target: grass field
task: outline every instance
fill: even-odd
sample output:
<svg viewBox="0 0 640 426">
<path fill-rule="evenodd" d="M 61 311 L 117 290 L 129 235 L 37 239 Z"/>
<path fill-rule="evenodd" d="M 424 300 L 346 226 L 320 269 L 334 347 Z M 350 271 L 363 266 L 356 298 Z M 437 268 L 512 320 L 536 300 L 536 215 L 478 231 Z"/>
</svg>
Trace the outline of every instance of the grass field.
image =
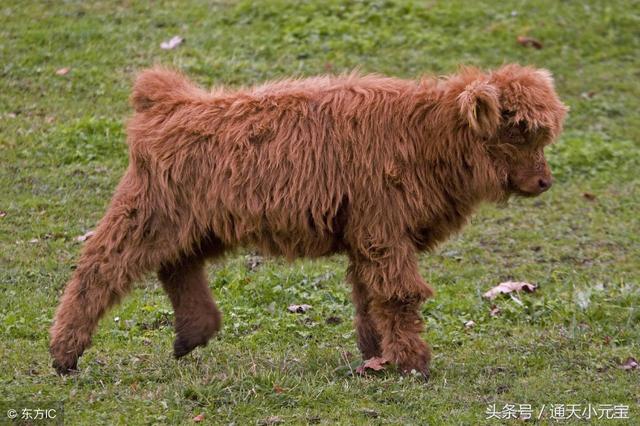
<svg viewBox="0 0 640 426">
<path fill-rule="evenodd" d="M 551 404 L 617 404 L 629 406 L 629 420 L 609 420 L 613 424 L 640 424 L 640 371 L 619 368 L 628 357 L 640 358 L 640 119 L 640 9 L 637 1 L 465 1 L 192 2 L 31 2 L 10 0 L 0 3 L 0 399 L 29 405 L 62 400 L 67 424 L 160 424 L 191 423 L 202 413 L 206 424 L 471 424 L 497 423 L 486 414 L 487 407 L 526 404 L 546 422 L 553 422 Z M 548 68 L 554 73 L 560 95 L 571 108 L 564 135 L 547 153 L 557 178 L 553 190 L 538 199 L 514 200 L 505 207 L 484 206 L 463 233 L 421 258 L 421 272 L 439 293 L 423 307 L 427 325 L 424 335 L 435 350 L 430 383 L 397 374 L 393 369 L 365 377 L 352 376 L 359 359 L 351 322 L 353 312 L 345 279 L 345 258 L 289 263 L 269 258 L 256 268 L 249 267 L 249 252 L 241 252 L 210 268 L 210 285 L 226 317 L 223 331 L 213 342 L 178 362 L 171 358 L 172 310 L 155 277 L 148 277 L 124 303 L 104 317 L 92 347 L 81 360 L 79 375 L 61 378 L 49 367 L 48 331 L 57 301 L 82 246 L 75 238 L 96 226 L 127 163 L 124 124 L 130 112 L 127 98 L 135 71 L 158 62 L 182 69 L 202 85 L 244 85 L 284 76 L 360 70 L 404 77 L 453 72 L 460 63 L 492 68 L 506 62 L 520 62 Z M 483 292 L 508 278 L 539 284 L 538 292 L 520 296 L 522 306 L 506 296 L 496 300 L 501 315 L 491 316 L 491 304 L 480 297 Z M 160 50 L 160 43 L 178 34 L 187 41 L 175 50 Z M 519 35 L 533 36 L 544 44 L 539 50 L 516 43 Z M 309 303 L 313 308 L 304 315 L 289 314 L 286 308 L 291 303 Z"/>
</svg>

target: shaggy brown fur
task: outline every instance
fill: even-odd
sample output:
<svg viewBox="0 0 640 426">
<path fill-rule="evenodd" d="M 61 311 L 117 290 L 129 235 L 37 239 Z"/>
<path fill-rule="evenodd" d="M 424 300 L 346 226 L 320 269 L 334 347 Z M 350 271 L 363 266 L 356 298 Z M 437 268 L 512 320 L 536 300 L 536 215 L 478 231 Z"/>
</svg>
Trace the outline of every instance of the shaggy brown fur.
<svg viewBox="0 0 640 426">
<path fill-rule="evenodd" d="M 434 292 L 418 273 L 417 252 L 431 248 L 462 226 L 479 202 L 505 200 L 510 194 L 537 195 L 550 187 L 551 177 L 542 149 L 559 135 L 566 110 L 556 94 L 548 71 L 509 64 L 491 73 L 468 68 L 449 78 L 411 81 L 372 75 L 352 75 L 280 81 L 242 90 L 216 89 L 208 92 L 195 86 L 178 73 L 161 69 L 149 69 L 138 76 L 131 99 L 136 112 L 128 126 L 130 164 L 106 213 L 82 253 L 78 266 L 62 297 L 51 332 L 51 352 L 56 370 L 63 374 L 77 368 L 77 359 L 88 346 L 100 317 L 148 271 L 157 271 L 174 307 L 176 319 L 175 357 L 179 357 L 206 343 L 221 326 L 221 316 L 211 296 L 204 274 L 205 260 L 215 258 L 234 246 L 255 246 L 263 252 L 292 258 L 346 252 L 349 257 L 348 279 L 352 285 L 359 346 L 364 357 L 383 356 L 407 372 L 414 369 L 426 375 L 431 352 L 419 335 L 423 327 L 419 306 Z"/>
</svg>

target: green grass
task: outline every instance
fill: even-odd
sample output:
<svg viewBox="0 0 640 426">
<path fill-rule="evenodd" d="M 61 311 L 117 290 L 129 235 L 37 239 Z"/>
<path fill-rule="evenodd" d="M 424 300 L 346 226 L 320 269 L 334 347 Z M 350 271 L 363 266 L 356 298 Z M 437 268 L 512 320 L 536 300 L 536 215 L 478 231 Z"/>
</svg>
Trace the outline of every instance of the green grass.
<svg viewBox="0 0 640 426">
<path fill-rule="evenodd" d="M 0 210 L 7 214 L 0 218 L 0 396 L 1 400 L 64 401 L 67 424 L 142 424 L 189 423 L 202 412 L 208 424 L 270 424 L 279 419 L 288 424 L 484 424 L 489 404 L 532 404 L 534 411 L 550 404 L 624 404 L 630 406 L 630 419 L 613 424 L 640 423 L 640 372 L 617 368 L 629 355 L 640 359 L 640 219 L 640 120 L 640 12 L 636 1 L 484 1 L 210 2 L 102 2 L 29 2 L 12 0 L 0 4 Z M 92 347 L 81 360 L 81 374 L 61 379 L 50 368 L 47 331 L 59 296 L 71 272 L 81 246 L 74 238 L 96 225 L 127 162 L 123 125 L 130 111 L 127 98 L 135 71 L 155 63 L 177 66 L 202 84 L 249 84 L 275 78 L 354 69 L 405 77 L 453 72 L 460 63 L 492 68 L 506 62 L 530 63 L 553 71 L 561 97 L 572 108 L 563 137 L 547 154 L 558 179 L 553 191 L 536 200 L 514 200 L 506 207 L 484 206 L 463 233 L 421 258 L 421 271 L 439 293 L 423 307 L 427 325 L 424 336 L 434 348 L 431 380 L 427 385 L 412 377 L 400 377 L 393 370 L 369 377 L 352 377 L 358 358 L 343 257 L 289 264 L 273 258 L 252 272 L 243 252 L 210 269 L 210 284 L 225 315 L 225 326 L 218 338 L 178 363 L 171 358 L 172 311 L 155 278 L 149 277 L 124 303 L 104 317 Z M 491 317 L 491 305 L 480 297 L 485 290 L 508 278 L 539 284 L 538 292 L 521 296 L 523 307 L 506 297 L 497 300 L 502 315 Z M 171 52 L 159 49 L 159 43 L 178 33 L 187 41 Z M 516 44 L 517 35 L 529 35 L 544 42 L 541 51 Z M 307 315 L 287 313 L 289 303 L 308 303 L 314 307 Z M 71 67 L 67 76 L 55 75 L 62 67 Z M 469 330 L 463 326 L 469 319 L 477 324 Z"/>
</svg>

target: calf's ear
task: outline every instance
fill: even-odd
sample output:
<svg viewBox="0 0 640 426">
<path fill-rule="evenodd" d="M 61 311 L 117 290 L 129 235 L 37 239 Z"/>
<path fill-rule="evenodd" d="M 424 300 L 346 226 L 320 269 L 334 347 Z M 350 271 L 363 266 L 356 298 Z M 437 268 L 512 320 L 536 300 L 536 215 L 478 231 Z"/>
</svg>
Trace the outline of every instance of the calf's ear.
<svg viewBox="0 0 640 426">
<path fill-rule="evenodd" d="M 468 84 L 457 97 L 457 102 L 461 116 L 466 123 L 478 136 L 487 137 L 495 134 L 501 119 L 499 99 L 499 92 L 496 86 L 485 80 L 477 80 Z"/>
</svg>

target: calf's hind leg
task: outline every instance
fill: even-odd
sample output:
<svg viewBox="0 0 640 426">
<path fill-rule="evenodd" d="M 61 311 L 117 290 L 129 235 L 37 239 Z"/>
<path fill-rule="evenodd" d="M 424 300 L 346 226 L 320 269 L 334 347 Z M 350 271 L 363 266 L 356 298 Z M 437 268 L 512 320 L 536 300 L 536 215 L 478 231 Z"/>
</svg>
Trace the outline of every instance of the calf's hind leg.
<svg viewBox="0 0 640 426">
<path fill-rule="evenodd" d="M 94 236 L 87 241 L 75 271 L 65 289 L 55 315 L 54 323 L 50 331 L 50 351 L 53 358 L 53 366 L 61 375 L 77 369 L 77 360 L 90 344 L 92 336 L 99 320 L 107 310 L 129 292 L 134 282 L 142 277 L 144 273 L 157 269 L 162 262 L 176 257 L 179 248 L 159 241 L 168 241 L 166 237 L 174 231 L 166 226 L 158 226 L 156 217 L 143 198 L 144 192 L 134 190 L 135 181 L 125 176 L 108 210 L 96 229 Z"/>
<path fill-rule="evenodd" d="M 221 315 L 213 299 L 207 284 L 205 269 L 205 259 L 221 255 L 224 250 L 221 243 L 215 238 L 208 238 L 192 253 L 181 257 L 178 261 L 162 266 L 158 273 L 159 278 L 173 305 L 175 316 L 175 327 L 176 337 L 174 343 L 174 357 L 179 358 L 189 353 L 197 346 L 205 346 L 209 340 L 221 328 Z"/>
</svg>

